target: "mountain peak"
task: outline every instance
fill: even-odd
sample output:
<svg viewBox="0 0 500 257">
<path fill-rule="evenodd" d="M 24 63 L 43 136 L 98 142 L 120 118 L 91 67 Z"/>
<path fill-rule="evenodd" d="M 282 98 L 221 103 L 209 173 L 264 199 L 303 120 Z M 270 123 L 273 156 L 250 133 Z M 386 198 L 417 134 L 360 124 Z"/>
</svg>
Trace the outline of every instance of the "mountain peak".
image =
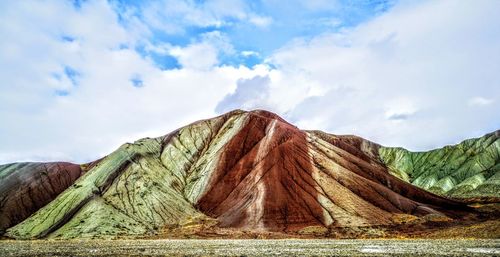
<svg viewBox="0 0 500 257">
<path fill-rule="evenodd" d="M 277 114 L 273 112 L 266 110 L 262 109 L 244 110 L 240 109 L 236 109 L 223 114 L 222 115 L 222 116 L 226 116 L 239 115 L 244 114 L 261 116 L 261 117 L 273 120 L 277 120 L 283 122 L 288 123 L 287 121 Z"/>
<path fill-rule="evenodd" d="M 430 214 L 452 217 L 459 217 L 470 210 L 462 203 L 435 195 L 395 177 L 379 156 L 380 146 L 355 136 L 337 136 L 317 131 L 302 131 L 275 114 L 264 110 L 235 110 L 217 117 L 193 123 L 162 137 L 144 139 L 123 146 L 102 159 L 82 166 L 66 187 L 65 192 L 55 192 L 46 205 L 28 209 L 24 205 L 14 209 L 4 205 L 0 209 L 3 229 L 7 229 L 7 236 L 15 238 L 65 238 L 126 235 L 140 236 L 160 233 L 170 227 L 208 219 L 214 220 L 219 228 L 237 228 L 242 230 L 294 233 L 310 227 L 334 228 L 397 224 L 398 215 L 409 215 L 417 219 Z M 36 195 L 22 195 L 14 186 L 5 192 L 7 201 L 19 201 L 21 197 L 36 199 Z M 25 188 L 38 187 L 41 194 L 50 188 L 34 178 Z M 44 169 L 33 169 L 32 178 L 40 177 Z M 0 165 L 0 174 L 6 170 L 16 175 L 16 171 Z M 56 178 L 49 183 L 58 183 Z"/>
</svg>

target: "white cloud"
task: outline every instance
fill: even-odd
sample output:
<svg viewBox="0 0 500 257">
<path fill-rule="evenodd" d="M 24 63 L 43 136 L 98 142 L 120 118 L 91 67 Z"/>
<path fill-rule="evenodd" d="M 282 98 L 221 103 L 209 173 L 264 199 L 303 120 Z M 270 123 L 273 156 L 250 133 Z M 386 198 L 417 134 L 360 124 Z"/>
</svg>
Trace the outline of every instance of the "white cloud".
<svg viewBox="0 0 500 257">
<path fill-rule="evenodd" d="M 169 34 L 173 34 L 184 33 L 185 27 L 186 25 L 205 26 L 221 26 L 223 22 L 215 17 L 210 13 L 206 13 L 194 3 L 189 1 L 165 0 L 163 1 L 153 1 L 141 7 L 138 11 L 143 20 L 151 27 Z"/>
<path fill-rule="evenodd" d="M 272 22 L 272 18 L 258 15 L 252 12 L 248 2 L 240 0 L 215 0 L 202 2 L 178 0 L 162 0 L 158 1 L 150 2 L 137 10 L 145 23 L 156 29 L 160 30 L 168 34 L 180 34 L 186 32 L 186 28 L 191 26 L 206 27 L 216 27 L 231 26 L 236 21 L 245 21 L 259 27 L 266 27 Z"/>
<path fill-rule="evenodd" d="M 389 120 L 397 121 L 397 122 L 401 121 L 406 120 L 416 113 L 418 110 L 416 107 L 416 105 L 412 99 L 407 97 L 400 97 L 402 98 L 391 99 L 384 103 L 385 108 L 385 117 Z"/>
<path fill-rule="evenodd" d="M 191 43 L 190 45 L 184 47 L 176 46 L 172 46 L 168 44 L 150 47 L 147 49 L 162 54 L 168 54 L 177 58 L 182 67 L 188 69 L 203 70 L 207 70 L 219 64 L 219 56 L 224 54 L 228 55 L 232 55 L 235 51 L 227 36 L 218 31 L 213 31 L 201 35 L 200 41 Z"/>
<path fill-rule="evenodd" d="M 483 106 L 492 104 L 494 101 L 494 100 L 482 97 L 474 97 L 470 99 L 469 98 L 468 104 L 471 106 Z"/>
<path fill-rule="evenodd" d="M 202 70 L 207 70 L 218 64 L 217 53 L 217 49 L 211 45 L 206 43 L 195 43 L 197 44 L 192 44 L 186 47 L 176 47 L 171 49 L 169 53 L 173 56 L 177 57 L 179 62 L 183 68 L 189 69 Z"/>
<path fill-rule="evenodd" d="M 140 40 L 134 30 L 130 32 L 118 23 L 116 15 L 107 2 L 97 1 L 84 2 L 78 11 L 69 3 L 55 2 L 19 1 L 5 6 L 0 12 L 0 68 L 1 81 L 0 88 L 0 119 L 3 124 L 0 129 L 0 163 L 29 160 L 64 160 L 81 162 L 95 159 L 109 153 L 121 144 L 146 136 L 157 136 L 165 134 L 192 121 L 213 116 L 216 105 L 227 94 L 233 91 L 239 79 L 253 77 L 262 73 L 256 68 L 217 66 L 217 54 L 220 49 L 215 49 L 220 35 L 207 35 L 203 41 L 194 43 L 184 48 L 175 49 L 168 45 L 160 46 L 159 52 L 175 51 L 183 68 L 164 71 L 155 66 L 153 62 L 139 55 L 132 47 Z M 79 73 L 77 86 L 73 84 L 65 74 L 65 67 L 70 67 Z M 133 87 L 132 79 L 141 79 L 142 88 Z M 67 90 L 68 95 L 62 96 L 57 94 L 57 90 Z"/>
<path fill-rule="evenodd" d="M 257 52 L 253 51 L 241 51 L 241 55 L 245 57 L 255 56 L 258 57 L 261 55 Z"/>
<path fill-rule="evenodd" d="M 403 2 L 384 14 L 355 28 L 317 36 L 310 40 L 296 39 L 272 54 L 264 63 L 251 68 L 220 66 L 220 55 L 236 53 L 226 34 L 210 31 L 182 47 L 163 42 L 148 42 L 152 29 L 163 30 L 168 33 L 183 33 L 186 26 L 221 26 L 236 19 L 250 22 L 252 17 L 265 17 L 249 12 L 244 1 L 209 1 L 199 7 L 191 2 L 165 0 L 153 3 L 143 10 L 130 8 L 121 13 L 125 18 L 120 21 L 108 1 L 86 1 L 78 11 L 68 2 L 15 1 L 0 7 L 0 79 L 0 121 L 0 162 L 31 160 L 56 160 L 89 161 L 108 153 L 124 142 L 147 136 L 158 136 L 198 119 L 210 117 L 217 111 L 240 107 L 265 107 L 277 112 L 304 128 L 321 129 L 334 133 L 357 134 L 387 145 L 400 145 L 415 149 L 422 149 L 454 142 L 499 128 L 500 65 L 500 36 L 500 17 L 494 12 L 500 8 L 499 1 L 435 1 Z M 136 45 L 146 45 L 146 51 L 175 56 L 183 68 L 163 70 L 134 50 Z M 140 79 L 141 88 L 133 87 L 133 79 Z M 68 68 L 78 73 L 76 79 L 67 73 Z M 144 10 L 143 21 L 134 14 Z M 256 53 L 242 51 L 241 56 L 250 56 Z M 312 8 L 326 2 L 318 1 Z"/>
<path fill-rule="evenodd" d="M 247 110 L 256 109 L 274 109 L 269 102 L 268 104 L 270 90 L 269 87 L 270 80 L 269 76 L 256 76 L 249 79 L 242 79 L 237 82 L 237 87 L 235 91 L 225 96 L 223 100 L 219 102 L 215 110 L 220 113 L 225 113 L 235 109 L 243 109 Z"/>
<path fill-rule="evenodd" d="M 354 28 L 320 35 L 310 40 L 297 39 L 274 53 L 267 61 L 277 68 L 271 71 L 270 94 L 265 103 L 273 102 L 274 109 L 303 128 L 324 130 L 341 134 L 357 134 L 386 145 L 395 145 L 421 150 L 457 142 L 466 138 L 483 134 L 500 128 L 499 102 L 482 99 L 468 100 L 477 94 L 500 95 L 500 72 L 500 45 L 500 17 L 496 12 L 500 7 L 500 1 L 420 1 L 400 3 L 386 13 Z M 468 104 L 489 104 L 480 110 L 469 108 Z"/>
<path fill-rule="evenodd" d="M 202 42 L 210 44 L 216 48 L 219 52 L 230 55 L 235 53 L 235 50 L 228 36 L 225 34 L 219 31 L 210 31 L 212 32 L 208 32 L 201 35 L 201 40 Z"/>
<path fill-rule="evenodd" d="M 272 18 L 268 17 L 252 15 L 249 19 L 250 23 L 251 23 L 258 27 L 262 27 L 264 28 L 269 26 L 272 22 L 273 21 Z"/>
</svg>

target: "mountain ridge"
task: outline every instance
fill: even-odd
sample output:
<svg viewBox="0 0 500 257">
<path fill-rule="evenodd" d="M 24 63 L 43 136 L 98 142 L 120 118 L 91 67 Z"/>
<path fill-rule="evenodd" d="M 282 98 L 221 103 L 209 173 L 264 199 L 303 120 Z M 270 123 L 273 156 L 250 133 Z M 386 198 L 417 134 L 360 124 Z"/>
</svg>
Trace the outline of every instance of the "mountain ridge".
<svg viewBox="0 0 500 257">
<path fill-rule="evenodd" d="M 6 227 L 6 236 L 19 239 L 40 238 L 65 238 L 155 235 L 168 228 L 214 221 L 218 227 L 264 232 L 271 231 L 294 233 L 310 227 L 321 227 L 325 228 L 394 225 L 402 214 L 413 219 L 430 215 L 457 218 L 471 212 L 470 208 L 459 202 L 429 193 L 393 176 L 380 158 L 379 145 L 355 136 L 338 136 L 316 131 L 302 131 L 275 114 L 261 110 L 249 111 L 236 110 L 214 118 L 197 121 L 158 138 L 146 138 L 125 144 L 104 158 L 81 167 L 80 176 L 63 192 L 14 226 Z M 0 212 L 8 210 L 2 204 Z M 14 222 L 9 219 L 5 224 Z"/>
<path fill-rule="evenodd" d="M 500 130 L 485 134 L 483 137 L 467 139 L 455 145 L 448 145 L 441 148 L 425 151 L 413 152 L 402 148 L 386 147 L 380 148 L 379 154 L 381 159 L 388 167 L 391 173 L 403 180 L 435 193 L 455 198 L 480 197 L 486 196 L 491 197 L 498 197 L 500 190 Z"/>
</svg>

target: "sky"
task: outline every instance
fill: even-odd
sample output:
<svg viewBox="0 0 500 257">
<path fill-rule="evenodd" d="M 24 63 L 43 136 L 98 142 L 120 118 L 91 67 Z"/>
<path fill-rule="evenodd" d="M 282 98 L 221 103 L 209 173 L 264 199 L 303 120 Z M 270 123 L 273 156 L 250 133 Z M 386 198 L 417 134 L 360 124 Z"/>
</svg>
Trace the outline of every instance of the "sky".
<svg viewBox="0 0 500 257">
<path fill-rule="evenodd" d="M 250 1 L 236 0 L 82 1 L 27 1 L 0 1 L 0 163 L 23 161 L 57 161 L 88 162 L 108 154 L 124 143 L 147 137 L 160 136 L 194 121 L 215 116 L 234 109 L 264 109 L 274 112 L 303 129 L 316 129 L 335 134 L 354 134 L 387 146 L 400 146 L 417 151 L 429 150 L 500 129 L 500 0 L 463 1 L 449 0 L 388 1 L 384 0 L 260 0 Z"/>
</svg>

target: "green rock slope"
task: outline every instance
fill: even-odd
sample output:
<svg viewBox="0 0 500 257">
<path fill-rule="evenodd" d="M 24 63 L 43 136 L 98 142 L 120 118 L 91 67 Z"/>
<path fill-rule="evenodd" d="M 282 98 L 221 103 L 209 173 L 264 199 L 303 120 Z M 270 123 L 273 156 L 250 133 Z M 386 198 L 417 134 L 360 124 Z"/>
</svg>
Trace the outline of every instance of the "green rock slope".
<svg viewBox="0 0 500 257">
<path fill-rule="evenodd" d="M 498 197 L 500 194 L 500 130 L 479 138 L 469 139 L 458 144 L 424 152 L 412 152 L 402 148 L 384 147 L 380 147 L 378 151 L 381 159 L 389 169 L 392 174 L 412 184 L 438 194 L 456 198 L 473 197 Z"/>
<path fill-rule="evenodd" d="M 227 141 L 232 137 L 246 117 L 243 112 L 234 112 L 234 115 L 223 116 L 194 123 L 170 134 L 159 138 L 147 138 L 123 145 L 118 149 L 101 160 L 54 200 L 22 222 L 7 230 L 7 236 L 19 239 L 46 238 L 79 238 L 131 236 L 156 234 L 160 228 L 185 224 L 209 218 L 194 208 L 193 204 L 200 195 L 207 182 L 208 175 Z"/>
</svg>

